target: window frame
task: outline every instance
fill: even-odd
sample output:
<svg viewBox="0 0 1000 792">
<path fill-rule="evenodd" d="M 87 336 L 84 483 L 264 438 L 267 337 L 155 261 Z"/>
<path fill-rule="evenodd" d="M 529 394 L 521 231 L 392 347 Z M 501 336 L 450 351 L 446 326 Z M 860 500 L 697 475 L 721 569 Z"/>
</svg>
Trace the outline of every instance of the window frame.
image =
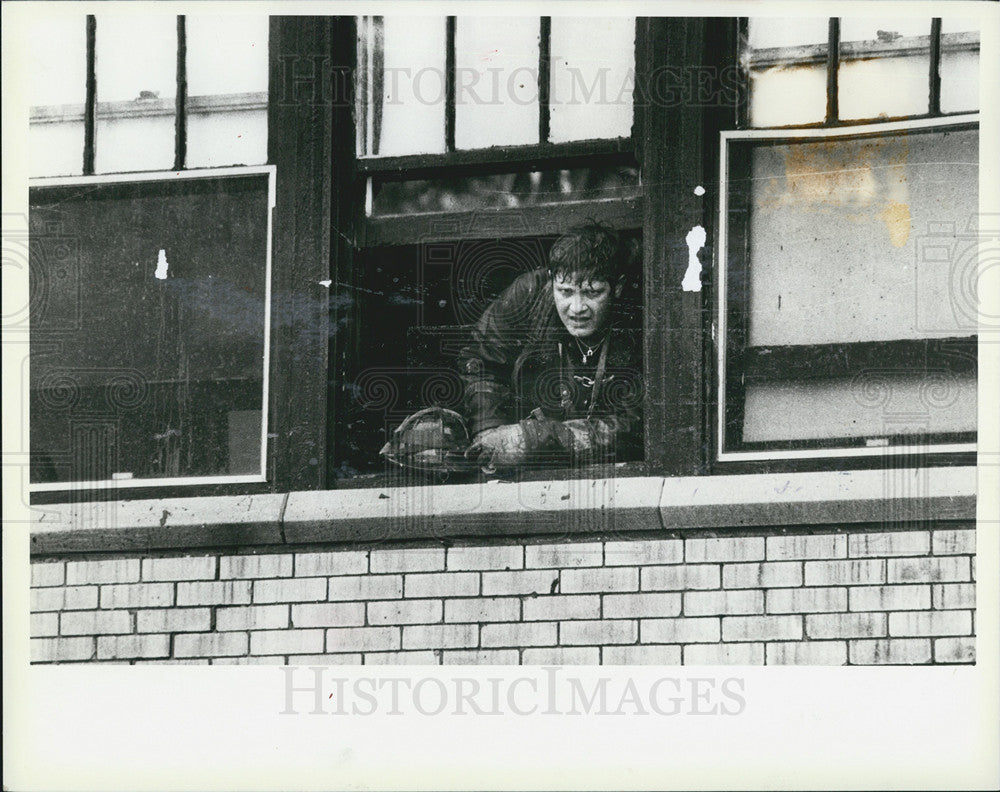
<svg viewBox="0 0 1000 792">
<path fill-rule="evenodd" d="M 47 493 L 58 494 L 83 491 L 154 490 L 163 489 L 172 491 L 203 487 L 225 487 L 229 485 L 261 485 L 267 482 L 270 463 L 269 418 L 273 396 L 270 392 L 270 366 L 272 339 L 272 260 L 275 204 L 276 200 L 276 173 L 274 165 L 235 166 L 167 171 L 152 171 L 57 177 L 42 177 L 28 180 L 29 189 L 46 187 L 112 185 L 158 182 L 167 184 L 192 180 L 261 175 L 267 175 L 267 210 L 264 279 L 264 310 L 261 409 L 260 471 L 253 474 L 151 478 L 109 479 L 84 481 L 27 483 L 28 495 Z"/>
<path fill-rule="evenodd" d="M 733 307 L 729 298 L 729 279 L 744 280 L 750 265 L 745 256 L 730 250 L 729 203 L 730 163 L 729 148 L 734 142 L 755 141 L 798 143 L 834 139 L 852 140 L 914 130 L 978 129 L 979 114 L 940 118 L 925 118 L 844 128 L 837 126 L 798 131 L 755 128 L 722 132 L 719 168 L 720 189 L 718 254 L 716 258 L 718 293 L 715 319 L 718 337 L 716 345 L 715 454 L 719 463 L 752 461 L 877 456 L 881 457 L 936 453 L 976 453 L 977 441 L 902 444 L 882 446 L 846 446 L 842 438 L 833 438 L 830 443 L 840 443 L 823 448 L 824 443 L 812 443 L 820 447 L 788 448 L 805 441 L 774 441 L 774 449 L 746 450 L 727 448 L 727 427 L 733 423 L 734 409 L 741 415 L 741 404 L 728 386 L 727 363 L 734 351 L 745 356 L 748 348 L 736 349 L 740 342 L 733 339 L 735 312 L 740 312 L 740 321 L 745 323 L 747 306 Z M 873 341 L 869 342 L 844 342 L 843 347 L 901 348 L 911 342 Z M 936 339 L 914 339 L 912 345 L 932 348 Z M 806 359 L 810 345 L 805 345 L 804 351 L 795 353 L 795 359 Z M 972 336 L 970 344 L 975 349 L 976 337 Z M 743 368 L 741 376 L 747 376 L 747 369 Z"/>
</svg>

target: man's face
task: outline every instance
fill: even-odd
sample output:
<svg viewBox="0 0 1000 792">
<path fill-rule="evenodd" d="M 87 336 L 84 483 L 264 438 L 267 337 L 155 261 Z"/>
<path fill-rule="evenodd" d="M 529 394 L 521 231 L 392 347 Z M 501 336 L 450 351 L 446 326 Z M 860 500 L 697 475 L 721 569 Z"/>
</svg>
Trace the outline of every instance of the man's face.
<svg viewBox="0 0 1000 792">
<path fill-rule="evenodd" d="M 575 276 L 567 277 L 558 274 L 552 281 L 554 301 L 559 316 L 569 334 L 577 338 L 584 339 L 602 333 L 609 323 L 613 300 L 616 295 L 611 285 L 605 281 L 581 281 Z"/>
</svg>

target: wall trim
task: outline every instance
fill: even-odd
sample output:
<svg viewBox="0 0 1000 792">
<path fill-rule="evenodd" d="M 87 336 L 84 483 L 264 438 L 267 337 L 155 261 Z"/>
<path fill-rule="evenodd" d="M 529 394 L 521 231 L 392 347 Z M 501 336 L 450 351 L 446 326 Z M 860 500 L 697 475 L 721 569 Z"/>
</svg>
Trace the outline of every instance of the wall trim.
<svg viewBox="0 0 1000 792">
<path fill-rule="evenodd" d="M 592 535 L 705 529 L 734 530 L 751 527 L 806 526 L 865 523 L 897 528 L 937 520 L 974 520 L 976 515 L 976 467 L 955 467 L 662 478 L 648 477 L 518 482 L 294 492 L 262 495 L 164 498 L 147 500 L 32 506 L 31 553 L 36 556 L 232 547 L 261 547 L 419 540 L 435 543 L 463 537 L 486 537 L 513 540 L 538 535 Z"/>
</svg>

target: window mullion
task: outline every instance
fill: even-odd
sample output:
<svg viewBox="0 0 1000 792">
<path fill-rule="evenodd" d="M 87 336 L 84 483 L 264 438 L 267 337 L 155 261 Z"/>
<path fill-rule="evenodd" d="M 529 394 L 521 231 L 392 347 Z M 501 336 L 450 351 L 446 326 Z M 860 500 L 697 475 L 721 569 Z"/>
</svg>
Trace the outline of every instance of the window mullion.
<svg viewBox="0 0 1000 792">
<path fill-rule="evenodd" d="M 550 135 L 550 81 L 551 59 L 551 17 L 542 16 L 540 22 L 538 85 L 539 119 L 539 143 L 548 143 Z"/>
<path fill-rule="evenodd" d="M 86 90 L 84 124 L 83 175 L 93 175 L 95 171 L 95 145 L 96 109 L 96 16 L 87 14 L 86 21 Z"/>
<path fill-rule="evenodd" d="M 184 169 L 186 165 L 187 143 L 187 71 L 186 67 L 187 63 L 186 17 L 182 15 L 177 15 L 177 47 L 175 117 L 175 149 L 174 170 L 178 171 Z"/>
<path fill-rule="evenodd" d="M 445 147 L 448 152 L 455 151 L 456 89 L 456 17 L 448 16 L 446 22 L 446 54 L 445 77 L 446 90 L 445 113 Z"/>
<path fill-rule="evenodd" d="M 931 22 L 930 45 L 929 90 L 929 115 L 934 116 L 940 115 L 941 84 L 940 69 L 941 45 L 941 18 L 933 18 Z"/>
<path fill-rule="evenodd" d="M 829 21 L 828 49 L 827 58 L 827 99 L 826 124 L 836 124 L 839 119 L 839 78 L 840 18 L 832 17 Z"/>
</svg>

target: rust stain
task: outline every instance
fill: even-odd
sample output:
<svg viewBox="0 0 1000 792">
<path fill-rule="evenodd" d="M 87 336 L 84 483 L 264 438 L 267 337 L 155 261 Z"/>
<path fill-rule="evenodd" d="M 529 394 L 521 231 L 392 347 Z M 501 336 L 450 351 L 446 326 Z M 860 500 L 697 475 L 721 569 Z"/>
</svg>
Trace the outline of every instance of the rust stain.
<svg viewBox="0 0 1000 792">
<path fill-rule="evenodd" d="M 908 242 L 911 226 L 911 217 L 908 205 L 892 202 L 882 212 L 879 217 L 885 225 L 889 233 L 890 241 L 894 247 L 902 247 Z"/>
<path fill-rule="evenodd" d="M 783 153 L 782 174 L 767 177 L 755 201 L 758 210 L 773 211 L 790 208 L 800 211 L 834 215 L 844 221 L 859 224 L 878 224 L 884 228 L 892 245 L 900 248 L 909 241 L 911 221 L 906 168 L 909 156 L 908 141 L 904 135 L 890 138 L 847 141 L 821 141 L 779 147 Z"/>
</svg>

